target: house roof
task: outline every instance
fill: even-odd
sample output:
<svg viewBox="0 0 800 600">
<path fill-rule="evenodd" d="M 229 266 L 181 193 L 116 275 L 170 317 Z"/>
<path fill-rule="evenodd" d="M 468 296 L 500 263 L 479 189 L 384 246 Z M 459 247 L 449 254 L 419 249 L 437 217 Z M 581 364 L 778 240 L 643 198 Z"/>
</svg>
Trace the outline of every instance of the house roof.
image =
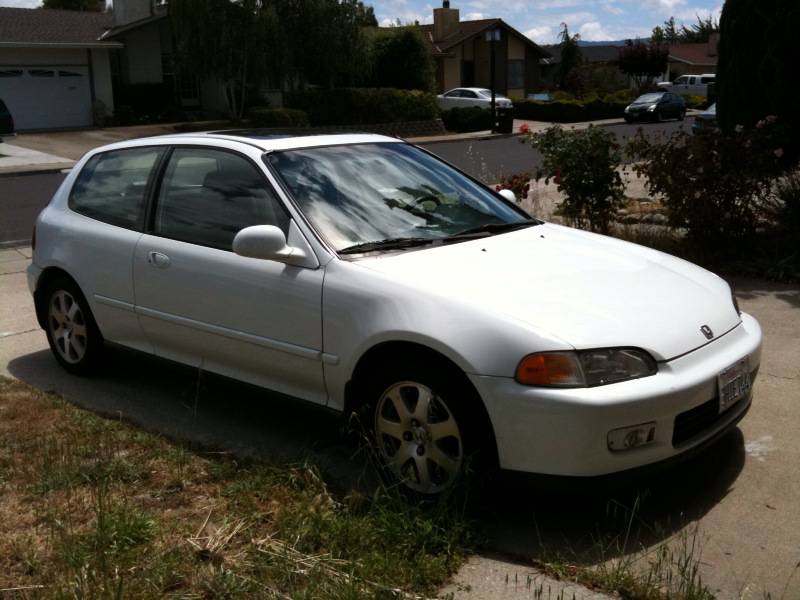
<svg viewBox="0 0 800 600">
<path fill-rule="evenodd" d="M 127 32 L 165 19 L 168 15 L 166 11 L 157 9 L 158 12 L 155 14 L 124 25 L 113 27 L 104 33 L 102 35 L 100 39 L 105 40 L 110 39 L 116 36 Z"/>
<path fill-rule="evenodd" d="M 700 66 L 717 66 L 717 55 L 709 56 L 710 47 L 708 43 L 687 43 L 685 44 L 677 44 L 669 46 L 669 59 L 673 61 Z"/>
<path fill-rule="evenodd" d="M 434 41 L 433 36 L 433 24 L 427 24 L 419 26 L 431 47 L 431 51 L 436 55 L 448 54 L 453 48 L 493 27 L 502 27 L 532 47 L 543 57 L 549 56 L 548 52 L 521 33 L 506 23 L 501 18 L 464 21 L 460 21 L 457 30 L 443 39 Z"/>
<path fill-rule="evenodd" d="M 591 63 L 609 63 L 618 61 L 620 46 L 608 44 L 609 45 L 598 44 L 587 46 L 579 46 L 580 51 L 584 61 Z M 544 46 L 545 49 L 551 54 L 552 58 L 546 60 L 548 64 L 553 64 L 560 63 L 561 59 L 561 46 L 557 44 Z"/>
<path fill-rule="evenodd" d="M 98 40 L 101 36 L 112 24 L 112 15 L 104 12 L 62 10 L 39 8 L 35 9 L 0 7 L 0 47 L 28 47 L 32 46 L 89 48 L 94 47 L 120 47 L 119 42 L 107 42 Z"/>
</svg>

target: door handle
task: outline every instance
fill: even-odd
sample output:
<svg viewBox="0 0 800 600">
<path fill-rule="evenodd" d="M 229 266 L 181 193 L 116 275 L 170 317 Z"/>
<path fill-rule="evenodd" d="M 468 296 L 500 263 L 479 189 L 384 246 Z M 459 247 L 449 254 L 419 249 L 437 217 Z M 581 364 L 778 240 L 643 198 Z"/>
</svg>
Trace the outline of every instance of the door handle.
<svg viewBox="0 0 800 600">
<path fill-rule="evenodd" d="M 163 269 L 169 267 L 171 262 L 169 257 L 162 253 L 154 251 L 148 252 L 148 262 L 154 267 Z"/>
</svg>

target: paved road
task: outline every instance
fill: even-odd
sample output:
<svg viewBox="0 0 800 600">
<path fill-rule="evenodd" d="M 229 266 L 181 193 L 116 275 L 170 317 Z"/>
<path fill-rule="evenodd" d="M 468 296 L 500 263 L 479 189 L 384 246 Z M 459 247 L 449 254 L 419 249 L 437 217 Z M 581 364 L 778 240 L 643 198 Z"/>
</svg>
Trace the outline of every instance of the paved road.
<svg viewBox="0 0 800 600">
<path fill-rule="evenodd" d="M 627 536 L 627 550 L 659 544 L 687 531 L 691 541 L 694 523 L 698 524 L 696 559 L 702 552 L 701 569 L 704 581 L 719 591 L 718 598 L 761 599 L 765 589 L 775 598 L 800 598 L 800 574 L 792 578 L 793 569 L 800 559 L 800 436 L 800 412 L 796 409 L 800 376 L 800 288 L 755 281 L 736 281 L 740 306 L 760 319 L 765 336 L 762 364 L 755 386 L 756 398 L 750 412 L 738 428 L 703 455 L 665 473 L 610 491 L 589 487 L 566 492 L 553 491 L 540 482 L 500 484 L 473 518 L 482 526 L 489 552 L 519 557 L 547 558 L 546 549 L 559 551 L 568 562 L 590 564 L 620 556 L 620 549 L 609 541 L 615 536 L 620 547 Z M 127 420 L 165 436 L 233 452 L 298 460 L 310 453 L 321 462 L 331 477 L 342 485 L 356 485 L 368 471 L 356 450 L 337 435 L 338 422 L 327 412 L 239 384 L 204 375 L 199 378 L 197 371 L 127 351 L 108 350 L 107 369 L 94 379 L 67 375 L 50 355 L 43 332 L 38 329 L 25 279 L 26 250 L 0 250 L 0 372 L 63 395 L 70 401 L 89 410 Z M 508 573 L 518 572 L 518 566 L 508 565 Z M 639 506 L 633 518 L 628 509 Z M 502 591 L 502 576 L 496 578 Z"/>
<path fill-rule="evenodd" d="M 482 181 L 495 184 L 501 176 L 535 171 L 541 164 L 541 154 L 526 144 L 521 143 L 522 138 L 517 136 L 485 140 L 450 142 L 443 142 L 425 145 L 425 148 Z M 682 128 L 691 129 L 692 119 L 688 117 L 683 123 L 674 121 L 657 124 L 618 125 L 606 126 L 607 129 L 615 134 L 619 142 L 623 143 L 633 136 L 640 127 L 650 135 L 670 135 Z"/>
<path fill-rule="evenodd" d="M 47 204 L 65 176 L 59 172 L 55 174 L 34 174 L 0 178 L 0 246 L 17 241 L 24 241 L 25 245 L 29 243 L 34 223 L 39 212 Z"/>
<path fill-rule="evenodd" d="M 541 161 L 539 153 L 526 144 L 520 143 L 521 137 L 508 137 L 474 141 L 447 142 L 427 145 L 428 149 L 484 182 L 496 183 L 501 175 L 534 171 Z M 13 241 L 29 239 L 38 212 L 45 206 L 63 178 L 63 174 L 31 175 L 0 178 L 0 245 Z M 675 122 L 641 125 L 647 132 L 669 134 L 682 127 L 689 127 L 691 122 L 688 118 L 683 124 Z M 629 125 L 619 125 L 607 127 L 615 133 L 621 142 L 634 134 L 639 126 Z"/>
</svg>

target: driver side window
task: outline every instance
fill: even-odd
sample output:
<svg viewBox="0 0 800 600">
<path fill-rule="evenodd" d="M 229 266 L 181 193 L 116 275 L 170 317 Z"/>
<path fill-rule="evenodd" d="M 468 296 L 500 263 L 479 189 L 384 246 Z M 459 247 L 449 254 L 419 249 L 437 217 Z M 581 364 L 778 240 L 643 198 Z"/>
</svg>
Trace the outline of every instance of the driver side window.
<svg viewBox="0 0 800 600">
<path fill-rule="evenodd" d="M 288 233 L 288 216 L 261 174 L 247 159 L 234 153 L 208 148 L 176 148 L 170 158 L 159 192 L 154 218 L 154 234 L 195 244 L 227 250 L 231 250 L 234 236 L 242 229 L 254 225 L 275 225 Z"/>
</svg>

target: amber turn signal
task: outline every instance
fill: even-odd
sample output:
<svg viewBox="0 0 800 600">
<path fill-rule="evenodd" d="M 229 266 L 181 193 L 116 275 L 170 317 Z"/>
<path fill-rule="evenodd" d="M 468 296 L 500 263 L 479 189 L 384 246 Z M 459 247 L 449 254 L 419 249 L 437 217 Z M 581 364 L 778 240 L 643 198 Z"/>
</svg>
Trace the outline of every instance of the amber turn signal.
<svg viewBox="0 0 800 600">
<path fill-rule="evenodd" d="M 520 383 L 526 385 L 557 387 L 576 387 L 585 385 L 583 373 L 577 356 L 571 352 L 552 352 L 532 354 L 524 357 L 517 367 L 515 378 Z"/>
</svg>

